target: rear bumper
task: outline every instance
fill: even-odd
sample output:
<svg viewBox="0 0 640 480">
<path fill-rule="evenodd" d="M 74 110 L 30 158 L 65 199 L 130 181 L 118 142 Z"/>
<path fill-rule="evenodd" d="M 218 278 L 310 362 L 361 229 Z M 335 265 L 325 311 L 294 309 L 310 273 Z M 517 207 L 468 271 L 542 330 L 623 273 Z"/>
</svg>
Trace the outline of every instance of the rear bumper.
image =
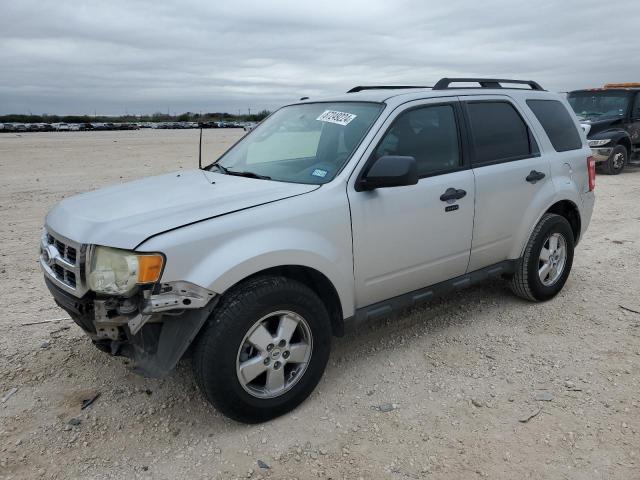
<svg viewBox="0 0 640 480">
<path fill-rule="evenodd" d="M 604 161 L 608 160 L 610 156 L 613 149 L 612 147 L 607 147 L 609 148 L 593 148 L 591 149 L 592 153 L 592 155 L 596 163 L 604 162 Z"/>
<path fill-rule="evenodd" d="M 218 295 L 201 308 L 172 311 L 167 315 L 161 313 L 153 315 L 153 320 L 144 324 L 135 334 L 131 332 L 126 319 L 113 318 L 105 327 L 117 333 L 108 337 L 99 332 L 105 328 L 104 317 L 100 319 L 100 312 L 103 308 L 104 300 L 98 299 L 91 291 L 79 298 L 69 294 L 45 277 L 45 282 L 57 304 L 67 312 L 78 326 L 89 336 L 98 349 L 115 356 L 126 356 L 134 362 L 134 372 L 151 377 L 162 377 L 168 375 L 185 353 L 212 312 L 218 301 Z"/>
</svg>

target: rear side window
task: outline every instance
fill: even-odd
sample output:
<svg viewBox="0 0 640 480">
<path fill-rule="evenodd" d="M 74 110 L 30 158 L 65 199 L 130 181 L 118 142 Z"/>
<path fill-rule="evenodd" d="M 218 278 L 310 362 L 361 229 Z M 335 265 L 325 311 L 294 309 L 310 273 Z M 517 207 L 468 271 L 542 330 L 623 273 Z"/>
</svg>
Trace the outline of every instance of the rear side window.
<svg viewBox="0 0 640 480">
<path fill-rule="evenodd" d="M 528 127 L 517 111 L 510 103 L 502 101 L 467 102 L 467 108 L 475 153 L 474 165 L 484 165 L 525 158 L 538 154 L 538 149 Z"/>
<path fill-rule="evenodd" d="M 550 140 L 555 150 L 559 152 L 581 149 L 582 145 L 581 139 L 576 127 L 565 107 L 562 103 L 556 100 L 527 100 L 527 104 L 533 112 L 541 124 Z"/>
</svg>

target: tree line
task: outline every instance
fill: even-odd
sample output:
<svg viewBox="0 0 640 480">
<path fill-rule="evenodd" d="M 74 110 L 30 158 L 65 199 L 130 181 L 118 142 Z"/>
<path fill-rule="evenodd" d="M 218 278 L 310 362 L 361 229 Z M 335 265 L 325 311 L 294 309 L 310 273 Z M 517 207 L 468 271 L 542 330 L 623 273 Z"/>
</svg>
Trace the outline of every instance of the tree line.
<svg viewBox="0 0 640 480">
<path fill-rule="evenodd" d="M 262 110 L 255 114 L 242 114 L 238 115 L 225 112 L 219 112 L 199 113 L 187 112 L 175 115 L 157 112 L 150 115 L 93 116 L 87 115 L 63 115 L 65 116 L 43 114 L 39 115 L 14 114 L 0 115 L 0 123 L 119 123 L 142 122 L 181 122 L 185 121 L 196 122 L 218 121 L 233 122 L 258 122 L 262 120 L 271 113 L 267 110 Z"/>
</svg>

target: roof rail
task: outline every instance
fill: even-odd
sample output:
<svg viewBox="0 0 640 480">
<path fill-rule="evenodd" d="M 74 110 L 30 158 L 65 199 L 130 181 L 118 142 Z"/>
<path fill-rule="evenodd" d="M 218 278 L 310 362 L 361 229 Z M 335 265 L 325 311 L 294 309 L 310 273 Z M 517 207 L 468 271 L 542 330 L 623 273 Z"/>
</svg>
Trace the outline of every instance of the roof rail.
<svg viewBox="0 0 640 480">
<path fill-rule="evenodd" d="M 351 89 L 346 93 L 354 93 L 367 90 L 390 89 L 390 90 L 399 89 L 423 88 L 432 88 L 427 86 L 405 86 L 399 85 L 401 86 L 356 86 Z"/>
<path fill-rule="evenodd" d="M 533 90 L 545 91 L 537 82 L 524 80 L 502 79 L 471 78 L 442 78 L 433 87 L 434 90 L 442 90 L 452 88 L 504 88 L 501 83 L 517 84 L 528 85 Z M 478 83 L 481 87 L 450 87 L 450 83 Z"/>
</svg>

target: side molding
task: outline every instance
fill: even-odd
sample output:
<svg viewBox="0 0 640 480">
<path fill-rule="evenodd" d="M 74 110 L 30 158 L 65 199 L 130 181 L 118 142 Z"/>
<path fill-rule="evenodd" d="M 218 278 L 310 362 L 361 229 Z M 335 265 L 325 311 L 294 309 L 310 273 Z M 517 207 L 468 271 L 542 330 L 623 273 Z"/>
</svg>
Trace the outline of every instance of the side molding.
<svg viewBox="0 0 640 480">
<path fill-rule="evenodd" d="M 351 330 L 371 320 L 389 316 L 403 309 L 419 305 L 445 295 L 451 292 L 460 290 L 491 278 L 495 278 L 505 274 L 510 274 L 515 272 L 517 260 L 507 260 L 434 285 L 404 294 L 364 307 L 357 309 L 354 316 L 345 320 L 345 329 Z"/>
</svg>

